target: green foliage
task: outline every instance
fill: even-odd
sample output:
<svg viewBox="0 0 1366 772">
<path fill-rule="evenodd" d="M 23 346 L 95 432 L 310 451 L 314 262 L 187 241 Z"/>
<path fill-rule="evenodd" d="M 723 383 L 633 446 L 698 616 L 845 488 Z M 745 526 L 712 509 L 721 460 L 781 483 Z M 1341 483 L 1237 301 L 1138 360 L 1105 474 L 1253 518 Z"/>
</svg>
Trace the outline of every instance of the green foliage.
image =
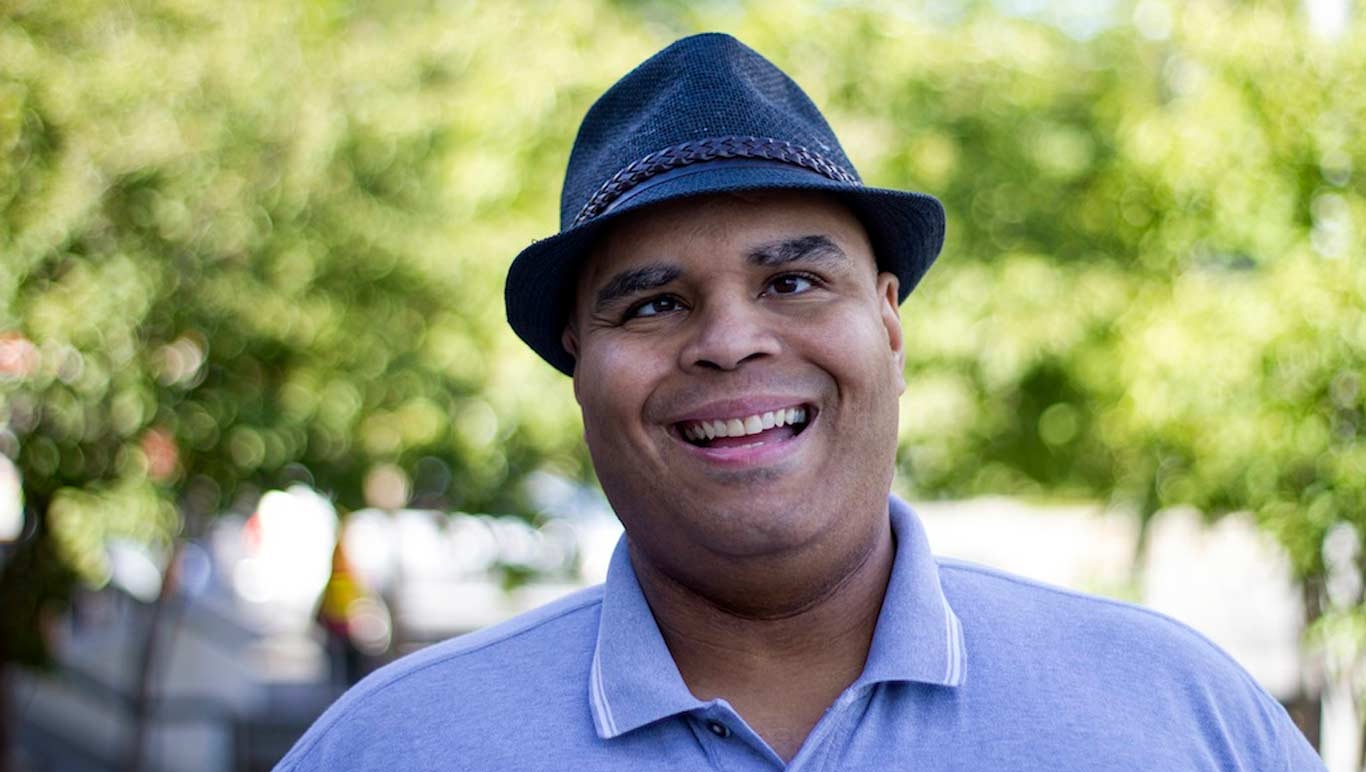
<svg viewBox="0 0 1366 772">
<path fill-rule="evenodd" d="M 560 179 L 577 122 L 593 98 L 626 70 L 676 36 L 708 28 L 731 31 L 781 64 L 822 104 L 869 184 L 933 191 L 949 208 L 950 237 L 941 260 L 903 309 L 909 357 L 901 452 L 902 477 L 918 495 L 1011 494 L 1112 498 L 1146 514 L 1172 504 L 1255 511 L 1307 576 L 1322 572 L 1322 535 L 1337 522 L 1366 526 L 1363 426 L 1366 170 L 1366 36 L 1359 21 L 1338 39 L 1311 39 L 1293 5 L 1152 4 L 1084 25 L 1009 16 L 980 3 L 947 14 L 942 4 L 636 3 L 211 3 L 197 0 L 12 4 L 0 23 L 0 343 L 12 350 L 31 340 L 33 355 L 0 374 L 0 450 L 18 459 L 28 498 L 46 512 L 45 548 L 92 581 L 102 576 L 100 540 L 118 535 L 165 542 L 181 520 L 246 505 L 261 488 L 303 477 L 355 508 L 371 469 L 403 469 L 420 504 L 524 512 L 520 479 L 541 466 L 588 478 L 569 383 L 526 351 L 504 325 L 500 283 L 512 254 L 556 228 Z"/>
<path fill-rule="evenodd" d="M 1366 212 L 1366 146 L 1351 139 L 1366 119 L 1366 35 L 1360 22 L 1336 39 L 1313 39 L 1293 7 L 1196 3 L 1169 7 L 1157 24 L 1130 25 L 1128 12 L 1083 40 L 1067 35 L 1067 28 L 972 6 L 948 20 L 847 8 L 828 13 L 780 14 L 773 5 L 753 4 L 731 28 L 786 66 L 826 106 L 849 151 L 872 184 L 933 191 L 949 209 L 949 238 L 942 258 L 903 309 L 908 336 L 908 393 L 903 405 L 901 471 L 918 495 L 961 495 L 979 492 L 1106 498 L 1146 516 L 1167 505 L 1192 504 L 1211 514 L 1251 509 L 1286 546 L 1304 576 L 1322 572 L 1322 537 L 1334 523 L 1349 522 L 1366 532 L 1366 469 L 1363 465 L 1366 274 L 1360 227 Z"/>
</svg>

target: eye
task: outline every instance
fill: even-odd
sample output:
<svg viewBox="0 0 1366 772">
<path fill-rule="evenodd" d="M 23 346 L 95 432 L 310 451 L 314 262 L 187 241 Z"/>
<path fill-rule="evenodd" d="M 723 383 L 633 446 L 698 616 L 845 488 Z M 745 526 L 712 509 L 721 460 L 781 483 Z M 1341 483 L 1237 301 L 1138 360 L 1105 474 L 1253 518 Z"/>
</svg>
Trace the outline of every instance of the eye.
<svg viewBox="0 0 1366 772">
<path fill-rule="evenodd" d="M 816 286 L 816 280 L 807 274 L 797 273 L 787 273 L 775 277 L 769 284 L 770 291 L 777 295 L 797 294 L 805 292 Z"/>
<path fill-rule="evenodd" d="M 671 295 L 662 295 L 645 300 L 631 306 L 624 315 L 624 319 L 645 318 L 652 317 L 680 310 L 683 308 L 681 301 L 676 297 Z"/>
</svg>

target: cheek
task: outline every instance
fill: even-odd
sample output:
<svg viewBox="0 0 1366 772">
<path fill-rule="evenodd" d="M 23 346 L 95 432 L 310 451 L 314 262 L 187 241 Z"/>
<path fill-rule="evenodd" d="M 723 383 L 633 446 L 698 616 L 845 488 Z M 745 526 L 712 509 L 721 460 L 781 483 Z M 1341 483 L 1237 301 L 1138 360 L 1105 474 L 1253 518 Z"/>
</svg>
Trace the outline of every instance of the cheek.
<svg viewBox="0 0 1366 772">
<path fill-rule="evenodd" d="M 899 392 L 901 373 L 898 356 L 892 349 L 880 320 L 865 314 L 848 314 L 821 327 L 826 333 L 817 336 L 811 341 L 812 349 L 835 377 L 849 388 L 856 388 L 862 393 L 879 393 L 888 389 Z"/>
<path fill-rule="evenodd" d="M 581 355 L 576 365 L 576 375 L 580 380 L 576 390 L 583 415 L 586 437 L 609 441 L 641 421 L 642 407 L 648 395 L 654 365 L 647 352 L 619 344 L 613 345 L 585 341 L 580 350 Z"/>
<path fill-rule="evenodd" d="M 634 344 L 630 341 L 595 341 L 587 349 L 585 359 L 599 376 L 598 381 L 603 384 L 621 384 L 620 388 L 629 388 L 631 381 L 635 380 L 640 372 L 649 369 L 648 357 L 650 353 L 649 347 Z"/>
<path fill-rule="evenodd" d="M 609 392 L 623 396 L 638 395 L 648 390 L 650 384 L 667 372 L 675 360 L 673 353 L 679 344 L 676 335 L 661 333 L 642 334 L 613 330 L 596 332 L 580 341 L 580 358 L 576 366 L 585 368 L 592 374 L 600 392 Z"/>
<path fill-rule="evenodd" d="M 620 419 L 612 413 L 613 406 L 619 404 L 619 400 L 614 400 L 611 394 L 606 391 L 607 386 L 597 379 L 591 379 L 585 383 L 580 402 L 585 434 L 590 440 L 598 436 L 608 436 L 607 428 Z"/>
</svg>

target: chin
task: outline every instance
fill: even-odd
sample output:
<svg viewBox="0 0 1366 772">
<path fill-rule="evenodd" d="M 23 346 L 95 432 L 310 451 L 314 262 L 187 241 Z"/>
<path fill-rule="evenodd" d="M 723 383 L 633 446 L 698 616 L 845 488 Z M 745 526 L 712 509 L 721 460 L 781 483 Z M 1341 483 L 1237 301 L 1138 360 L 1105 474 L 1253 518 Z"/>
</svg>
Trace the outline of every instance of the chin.
<svg viewBox="0 0 1366 772">
<path fill-rule="evenodd" d="M 816 501 L 759 495 L 746 497 L 739 501 L 718 501 L 709 505 L 701 503 L 675 514 L 683 524 L 682 529 L 690 533 L 692 541 L 712 554 L 736 558 L 787 553 L 800 550 L 811 545 L 838 523 L 829 517 L 838 510 L 826 503 Z"/>
</svg>

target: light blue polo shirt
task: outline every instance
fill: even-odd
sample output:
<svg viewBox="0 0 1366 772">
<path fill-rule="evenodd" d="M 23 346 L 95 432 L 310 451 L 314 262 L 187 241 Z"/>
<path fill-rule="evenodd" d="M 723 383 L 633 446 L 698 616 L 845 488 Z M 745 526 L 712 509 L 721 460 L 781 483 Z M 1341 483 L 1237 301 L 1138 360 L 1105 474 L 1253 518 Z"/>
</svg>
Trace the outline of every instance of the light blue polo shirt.
<svg viewBox="0 0 1366 772">
<path fill-rule="evenodd" d="M 864 672 L 829 708 L 790 764 L 785 764 L 724 700 L 698 701 L 681 679 L 634 575 L 623 539 L 613 557 L 605 583 L 486 630 L 440 643 L 385 667 L 356 685 L 322 716 L 275 769 L 281 772 L 334 772 L 346 770 L 1048 770 L 1317 770 L 1324 767 L 1280 705 L 1224 653 L 1191 629 L 1145 609 L 1053 588 L 996 571 L 933 558 L 918 518 L 895 497 L 888 505 L 897 545 L 895 561 Z"/>
</svg>

